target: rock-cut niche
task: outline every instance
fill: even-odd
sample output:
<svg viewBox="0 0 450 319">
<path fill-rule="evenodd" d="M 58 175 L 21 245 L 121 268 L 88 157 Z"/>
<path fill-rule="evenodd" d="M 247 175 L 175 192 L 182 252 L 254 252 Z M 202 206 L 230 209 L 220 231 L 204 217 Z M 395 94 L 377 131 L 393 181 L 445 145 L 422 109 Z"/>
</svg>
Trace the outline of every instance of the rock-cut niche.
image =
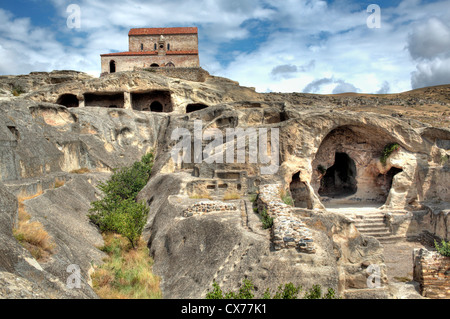
<svg viewBox="0 0 450 319">
<path fill-rule="evenodd" d="M 195 103 L 197 104 L 188 104 L 186 107 L 186 113 L 189 113 L 204 109 L 208 107 L 207 105 L 199 103 Z"/>
<path fill-rule="evenodd" d="M 153 91 L 140 93 L 131 93 L 132 106 L 133 110 L 142 111 L 159 112 L 168 113 L 173 111 L 173 108 L 170 91 L 158 90 Z"/>
<path fill-rule="evenodd" d="M 62 94 L 57 100 L 56 104 L 62 105 L 68 107 L 68 108 L 77 107 L 79 106 L 79 102 L 77 96 L 73 94 Z"/>
<path fill-rule="evenodd" d="M 125 101 L 124 100 L 124 92 L 99 92 L 95 93 L 84 93 L 85 102 L 85 106 L 96 106 L 110 108 L 124 108 Z"/>
</svg>

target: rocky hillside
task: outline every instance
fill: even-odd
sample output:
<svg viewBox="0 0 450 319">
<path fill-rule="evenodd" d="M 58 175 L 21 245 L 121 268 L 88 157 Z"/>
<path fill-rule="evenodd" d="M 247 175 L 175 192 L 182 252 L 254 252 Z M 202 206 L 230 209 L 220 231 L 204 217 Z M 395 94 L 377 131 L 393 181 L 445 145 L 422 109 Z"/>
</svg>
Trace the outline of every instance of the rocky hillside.
<svg viewBox="0 0 450 319">
<path fill-rule="evenodd" d="M 326 209 L 333 206 L 377 206 L 386 216 L 397 215 L 387 220 L 389 228 L 399 236 L 414 238 L 424 233 L 449 239 L 450 163 L 450 85 L 390 95 L 343 94 L 339 95 L 285 94 L 277 93 L 261 94 L 227 79 L 202 74 L 197 82 L 148 71 L 120 72 L 96 79 L 73 70 L 0 78 L 0 234 L 2 241 L 0 267 L 0 296 L 8 298 L 95 298 L 89 276 L 93 264 L 102 262 L 102 237 L 86 216 L 91 202 L 99 198 L 97 184 L 108 177 L 113 169 L 131 164 L 152 148 L 156 154 L 152 177 L 138 197 L 151 208 L 144 234 L 155 262 L 154 271 L 163 278 L 161 287 L 165 298 L 203 298 L 214 280 L 227 290 L 236 288 L 244 277 L 251 277 L 258 288 L 276 289 L 280 283 L 292 282 L 308 288 L 315 284 L 333 288 L 345 298 L 390 297 L 382 245 L 376 238 L 359 232 L 354 219 Z M 171 152 L 180 140 L 172 135 L 179 129 L 193 133 L 198 121 L 202 122 L 203 148 L 209 144 L 211 132 L 224 136 L 227 129 L 247 129 L 249 134 L 260 141 L 266 139 L 273 148 L 267 161 L 250 162 L 248 153 L 244 162 L 182 162 L 174 160 Z M 54 253 L 46 259 L 38 261 L 18 243 L 12 231 L 18 224 L 19 201 L 33 221 L 39 221 L 55 241 Z M 367 287 L 367 267 L 378 264 L 384 289 L 373 290 Z M 80 289 L 70 289 L 66 284 L 70 274 L 67 270 L 70 265 L 80 266 L 82 282 Z M 260 216 L 264 209 L 275 219 L 272 229 L 263 229 Z M 263 185 L 272 185 L 272 201 L 266 201 L 262 195 Z M 396 145 L 383 164 L 380 160 L 388 145 Z M 283 194 L 291 195 L 295 207 L 287 206 L 281 198 Z M 262 173 L 272 163 L 276 169 L 267 174 Z M 249 142 L 236 150 L 250 150 Z M 189 137 L 188 144 L 195 148 L 196 142 Z M 218 145 L 231 145 L 222 140 Z"/>
</svg>

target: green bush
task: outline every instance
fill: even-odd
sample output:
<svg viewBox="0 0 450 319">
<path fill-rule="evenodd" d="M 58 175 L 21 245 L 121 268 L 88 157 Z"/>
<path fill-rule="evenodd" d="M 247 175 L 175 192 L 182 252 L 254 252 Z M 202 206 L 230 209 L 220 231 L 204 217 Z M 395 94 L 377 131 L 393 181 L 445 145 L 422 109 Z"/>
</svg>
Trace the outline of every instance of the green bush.
<svg viewBox="0 0 450 319">
<path fill-rule="evenodd" d="M 381 156 L 380 161 L 383 165 L 384 167 L 386 164 L 386 162 L 389 157 L 392 153 L 400 148 L 400 145 L 397 143 L 391 143 L 387 145 L 386 145 Z"/>
<path fill-rule="evenodd" d="M 127 238 L 134 247 L 142 232 L 148 213 L 148 209 L 144 204 L 135 202 L 137 195 L 148 182 L 153 164 L 154 157 L 152 152 L 143 156 L 140 162 L 136 162 L 130 167 L 126 167 L 115 171 L 109 180 L 103 183 L 100 183 L 98 187 L 104 195 L 102 199 L 91 203 L 90 213 L 88 216 L 92 222 L 98 226 L 102 232 L 111 231 L 122 235 Z"/>
<path fill-rule="evenodd" d="M 302 288 L 301 286 L 295 286 L 291 283 L 287 283 L 287 284 L 279 286 L 276 293 L 275 294 L 272 298 L 273 299 L 297 299 L 297 297 Z M 267 295 L 265 297 L 270 296 L 269 291 L 270 290 L 266 290 Z"/>
<path fill-rule="evenodd" d="M 435 247 L 438 252 L 442 255 L 448 257 L 450 257 L 450 242 L 446 242 L 445 240 L 442 240 L 441 245 L 436 241 L 434 241 Z"/>
<path fill-rule="evenodd" d="M 218 284 L 213 280 L 213 290 L 208 292 L 206 295 L 206 299 L 251 299 L 255 298 L 254 292 L 255 288 L 251 280 L 252 279 L 244 279 L 242 285 L 237 293 L 231 291 L 224 293 Z M 298 296 L 302 289 L 302 286 L 295 286 L 291 282 L 284 285 L 280 285 L 274 295 L 272 297 L 269 288 L 266 289 L 261 299 L 298 299 Z M 332 288 L 329 288 L 326 295 L 322 296 L 322 290 L 320 285 L 315 285 L 302 297 L 305 299 L 338 299 L 335 292 Z"/>
</svg>

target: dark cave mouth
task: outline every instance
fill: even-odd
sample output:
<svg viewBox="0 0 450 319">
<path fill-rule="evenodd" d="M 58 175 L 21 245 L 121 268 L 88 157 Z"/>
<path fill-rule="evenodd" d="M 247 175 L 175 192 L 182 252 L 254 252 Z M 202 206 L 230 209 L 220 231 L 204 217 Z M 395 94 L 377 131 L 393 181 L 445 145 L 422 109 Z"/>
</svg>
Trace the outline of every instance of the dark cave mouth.
<svg viewBox="0 0 450 319">
<path fill-rule="evenodd" d="M 320 187 L 318 191 L 319 195 L 321 196 L 333 198 L 344 198 L 352 195 L 357 192 L 356 169 L 356 165 L 353 159 L 347 153 L 335 152 L 335 161 L 333 165 L 327 169 L 323 177 L 322 176 Z"/>
</svg>

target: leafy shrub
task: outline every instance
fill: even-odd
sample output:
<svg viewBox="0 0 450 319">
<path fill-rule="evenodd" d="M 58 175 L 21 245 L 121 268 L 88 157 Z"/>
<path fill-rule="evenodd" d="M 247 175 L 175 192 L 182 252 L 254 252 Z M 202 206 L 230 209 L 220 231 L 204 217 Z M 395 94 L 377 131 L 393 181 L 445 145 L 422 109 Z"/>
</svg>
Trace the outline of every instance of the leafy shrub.
<svg viewBox="0 0 450 319">
<path fill-rule="evenodd" d="M 287 283 L 287 284 L 279 286 L 276 293 L 275 294 L 272 298 L 273 299 L 297 299 L 297 297 L 302 288 L 301 286 L 295 286 L 291 283 Z M 270 290 L 266 290 L 267 296 L 270 296 L 269 291 Z"/>
<path fill-rule="evenodd" d="M 435 247 L 438 252 L 442 255 L 448 257 L 450 257 L 450 242 L 446 242 L 445 240 L 442 240 L 441 245 L 436 241 L 434 241 Z"/>
<path fill-rule="evenodd" d="M 143 203 L 136 203 L 135 199 L 137 195 L 147 183 L 150 176 L 153 163 L 153 153 L 148 153 L 142 157 L 141 162 L 136 162 L 130 167 L 126 167 L 115 171 L 108 181 L 99 184 L 98 188 L 103 192 L 104 196 L 101 200 L 92 202 L 89 217 L 91 221 L 99 227 L 102 232 L 111 231 L 122 235 L 128 239 L 133 247 L 134 247 L 142 232 L 149 210 Z"/>
<path fill-rule="evenodd" d="M 224 293 L 218 284 L 213 280 L 213 291 L 206 293 L 206 299 L 253 299 L 254 297 L 253 290 L 254 292 L 254 285 L 250 279 L 243 279 L 242 284 L 238 292 L 229 291 Z"/>
<path fill-rule="evenodd" d="M 252 279 L 244 279 L 242 284 L 237 293 L 232 291 L 228 292 L 223 292 L 220 286 L 213 280 L 213 290 L 206 293 L 206 299 L 251 299 L 255 298 L 254 292 L 255 288 L 251 280 Z M 272 297 L 269 288 L 266 289 L 261 299 L 298 299 L 298 294 L 302 291 L 302 286 L 295 286 L 290 282 L 284 285 L 280 285 L 274 295 Z M 322 290 L 320 285 L 315 285 L 302 297 L 305 299 L 337 299 L 335 291 L 331 288 L 329 288 L 326 294 L 322 297 Z"/>
<path fill-rule="evenodd" d="M 400 145 L 397 143 L 391 143 L 387 145 L 386 145 L 381 156 L 380 161 L 383 165 L 384 167 L 386 164 L 386 162 L 390 155 L 395 151 L 399 149 Z"/>
</svg>

